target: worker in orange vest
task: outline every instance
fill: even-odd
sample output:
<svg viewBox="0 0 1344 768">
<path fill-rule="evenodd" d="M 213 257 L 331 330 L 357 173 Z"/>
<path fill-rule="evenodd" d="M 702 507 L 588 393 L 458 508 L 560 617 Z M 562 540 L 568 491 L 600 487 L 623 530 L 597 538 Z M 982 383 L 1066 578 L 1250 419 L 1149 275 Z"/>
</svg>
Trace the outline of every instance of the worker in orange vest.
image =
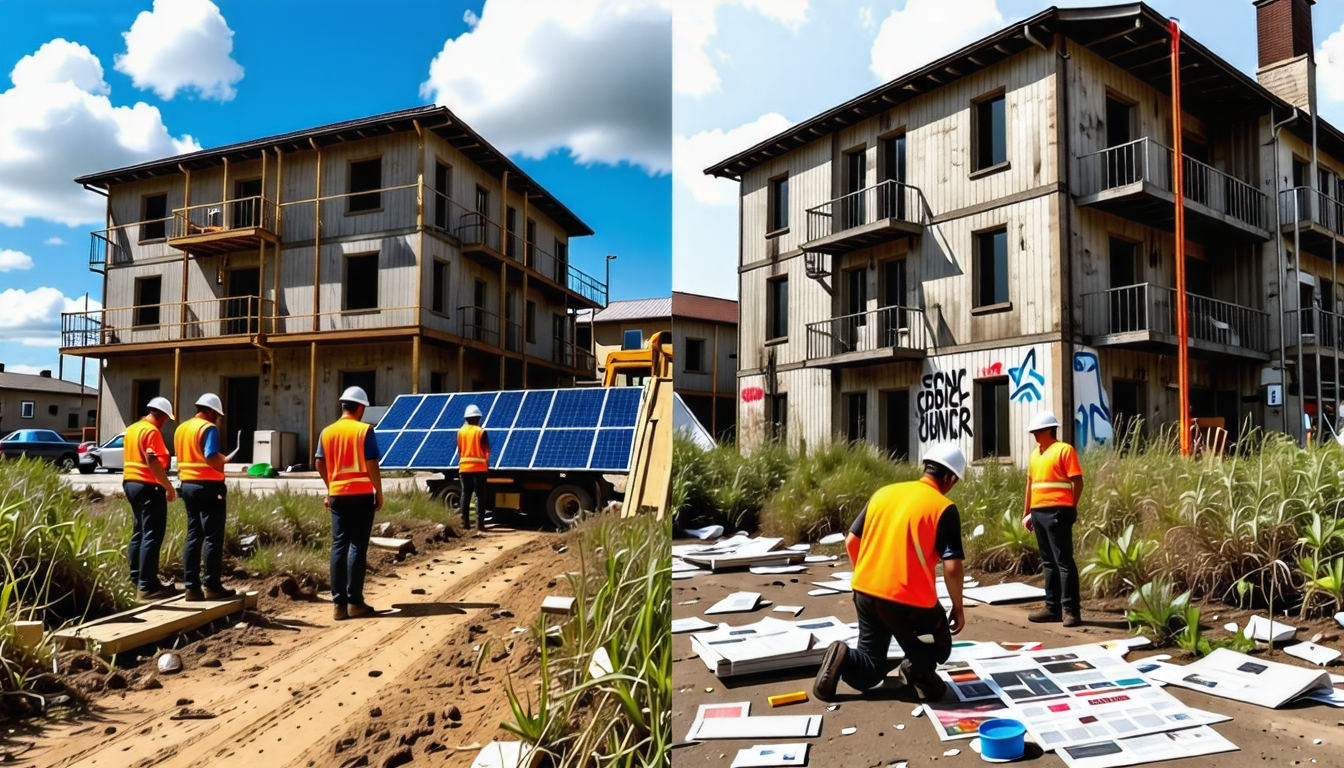
<svg viewBox="0 0 1344 768">
<path fill-rule="evenodd" d="M 1023 522 L 1027 530 L 1035 532 L 1045 575 L 1045 607 L 1028 615 L 1031 622 L 1062 622 L 1067 628 L 1081 625 L 1079 575 L 1073 552 L 1073 527 L 1077 520 L 1077 502 L 1083 490 L 1083 475 L 1076 451 L 1073 447 L 1057 439 L 1059 423 L 1053 413 L 1043 411 L 1033 415 L 1028 428 L 1038 445 L 1030 453 Z"/>
<path fill-rule="evenodd" d="M 339 398 L 343 416 L 321 432 L 316 451 L 316 466 L 328 490 L 326 503 L 332 514 L 332 550 L 330 570 L 335 619 L 357 618 L 375 613 L 375 609 L 366 603 L 363 592 L 369 542 L 375 513 L 383 506 L 383 494 L 378 462 L 381 457 L 373 427 L 360 421 L 369 402 L 368 396 L 361 387 L 348 387 Z"/>
<path fill-rule="evenodd" d="M 164 585 L 159 579 L 159 556 L 166 530 L 167 504 L 175 500 L 176 493 L 165 471 L 172 461 L 160 430 L 174 417 L 171 403 L 166 398 L 156 397 L 148 402 L 146 416 L 127 427 L 124 437 L 123 489 L 132 511 L 132 533 L 128 548 L 131 581 L 136 585 L 138 598 L 146 601 L 172 597 L 178 593 L 173 584 Z"/>
<path fill-rule="evenodd" d="M 899 667 L 900 677 L 923 700 L 937 700 L 946 688 L 935 667 L 949 659 L 953 638 L 966 624 L 962 595 L 964 558 L 958 509 L 945 495 L 965 474 L 965 457 L 954 444 L 933 445 L 922 459 L 924 474 L 919 480 L 888 485 L 878 490 L 855 520 L 845 540 L 854 569 L 851 582 L 860 633 L 855 649 L 840 640 L 829 644 L 814 682 L 814 696 L 823 701 L 833 701 L 839 681 L 864 692 L 883 682 L 893 665 L 886 660 L 893 636 L 906 654 Z M 941 560 L 951 609 L 949 616 L 939 603 L 935 569 Z"/>
<path fill-rule="evenodd" d="M 479 425 L 483 415 L 479 407 L 472 404 L 467 406 L 465 413 L 466 423 L 460 428 L 457 436 L 459 460 L 459 475 L 462 487 L 460 511 L 464 528 L 471 528 L 470 505 L 473 494 L 477 497 L 476 531 L 484 531 L 485 512 L 491 506 L 487 481 L 490 453 L 490 447 L 486 431 Z"/>
<path fill-rule="evenodd" d="M 222 585 L 222 568 L 227 498 L 224 470 L 226 458 L 222 452 L 218 422 L 224 414 L 221 400 L 215 393 L 205 393 L 196 401 L 197 415 L 177 426 L 174 437 L 182 495 L 187 515 L 187 532 L 183 552 L 185 601 L 221 600 L 234 596 L 237 592 Z M 204 580 L 201 575 L 202 558 L 205 566 Z"/>
</svg>

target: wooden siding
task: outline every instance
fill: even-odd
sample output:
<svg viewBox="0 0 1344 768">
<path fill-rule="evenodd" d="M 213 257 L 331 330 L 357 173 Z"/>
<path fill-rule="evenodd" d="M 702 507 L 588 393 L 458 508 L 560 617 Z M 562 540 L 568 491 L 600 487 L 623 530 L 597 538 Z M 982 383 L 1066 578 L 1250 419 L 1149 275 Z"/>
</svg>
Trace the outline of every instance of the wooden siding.
<svg viewBox="0 0 1344 768">
<path fill-rule="evenodd" d="M 715 370 L 717 370 L 717 393 L 732 394 L 737 391 L 736 363 L 737 345 L 737 335 L 735 326 L 709 322 L 676 318 L 672 327 L 675 358 L 674 387 L 679 390 L 692 390 L 698 392 L 709 392 L 715 390 Z M 703 339 L 702 372 L 690 372 L 685 369 L 686 360 L 685 355 L 687 338 Z M 716 332 L 718 345 L 717 366 L 715 355 Z"/>
</svg>

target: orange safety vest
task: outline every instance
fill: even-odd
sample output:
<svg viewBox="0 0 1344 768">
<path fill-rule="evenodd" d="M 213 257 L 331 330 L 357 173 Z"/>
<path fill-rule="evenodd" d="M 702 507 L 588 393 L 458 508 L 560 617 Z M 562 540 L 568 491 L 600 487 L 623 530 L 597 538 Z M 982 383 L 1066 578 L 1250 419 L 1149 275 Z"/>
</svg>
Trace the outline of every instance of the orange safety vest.
<svg viewBox="0 0 1344 768">
<path fill-rule="evenodd" d="M 364 444 L 370 426 L 349 416 L 343 416 L 338 421 L 330 425 L 322 431 L 320 439 L 323 455 L 328 471 L 328 493 L 332 496 L 346 496 L 374 494 L 375 490 L 364 455 Z"/>
<path fill-rule="evenodd" d="M 174 434 L 175 452 L 178 458 L 179 478 L 184 482 L 209 481 L 221 481 L 225 479 L 224 473 L 210 466 L 203 451 L 204 436 L 207 429 L 216 427 L 212 422 L 198 416 L 179 424 Z"/>
<path fill-rule="evenodd" d="M 123 441 L 124 449 L 123 457 L 124 461 L 123 478 L 125 482 L 133 482 L 158 484 L 158 480 L 149 468 L 147 452 L 152 451 L 156 453 L 165 469 L 169 466 L 170 457 L 159 428 L 147 419 L 142 419 L 127 427 Z"/>
<path fill-rule="evenodd" d="M 1029 476 L 1031 483 L 1030 508 L 1035 509 L 1054 507 L 1076 507 L 1071 478 L 1083 476 L 1075 449 L 1062 441 L 1055 441 L 1042 453 L 1039 447 L 1032 450 L 1029 460 Z"/>
<path fill-rule="evenodd" d="M 926 477 L 919 480 L 888 485 L 878 490 L 869 501 L 851 583 L 854 591 L 916 607 L 932 607 L 938 604 L 935 580 L 935 567 L 941 558 L 935 547 L 937 528 L 940 517 L 953 503 Z"/>
<path fill-rule="evenodd" d="M 466 424 L 460 428 L 457 436 L 459 457 L 459 473 L 480 473 L 488 471 L 489 451 L 483 444 L 483 437 L 485 430 L 478 425 Z"/>
</svg>

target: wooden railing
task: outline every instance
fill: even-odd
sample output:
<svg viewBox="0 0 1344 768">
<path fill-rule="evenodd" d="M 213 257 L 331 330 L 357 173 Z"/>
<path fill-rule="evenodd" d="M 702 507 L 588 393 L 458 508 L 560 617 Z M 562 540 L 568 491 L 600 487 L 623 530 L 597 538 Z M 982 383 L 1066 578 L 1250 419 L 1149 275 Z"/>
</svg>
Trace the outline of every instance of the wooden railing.
<svg viewBox="0 0 1344 768">
<path fill-rule="evenodd" d="M 1089 337 L 1146 331 L 1175 336 L 1176 330 L 1176 293 L 1174 289 L 1145 283 L 1109 289 L 1083 295 L 1083 330 Z M 1248 349 L 1259 352 L 1269 352 L 1268 314 L 1259 310 L 1194 294 L 1187 294 L 1188 332 L 1192 339 Z"/>
<path fill-rule="evenodd" d="M 61 320 L 61 346 L 66 348 L 199 339 L 265 335 L 271 332 L 271 301 L 257 296 L 245 296 L 208 299 L 62 313 Z"/>
<path fill-rule="evenodd" d="M 807 210 L 807 241 L 813 241 L 879 221 L 893 219 L 922 225 L 927 222 L 926 205 L 922 192 L 918 188 L 898 181 L 888 180 L 871 187 L 844 195 Z"/>
<path fill-rule="evenodd" d="M 552 343 L 551 361 L 568 368 L 592 372 L 596 371 L 596 363 L 594 355 L 587 349 L 579 346 L 573 342 L 560 338 L 553 338 Z"/>
<path fill-rule="evenodd" d="M 812 360 L 828 358 L 854 352 L 864 352 L 895 348 L 923 351 L 928 349 L 928 338 L 923 309 L 910 307 L 892 306 L 875 310 L 836 317 L 807 324 L 807 359 Z"/>
<path fill-rule="evenodd" d="M 499 346 L 500 332 L 500 319 L 498 315 L 479 307 L 469 306 L 458 307 L 460 325 L 463 337 L 492 346 Z"/>
<path fill-rule="evenodd" d="M 235 230 L 260 228 L 277 235 L 277 205 L 262 195 L 200 204 L 173 210 L 171 239 L 175 239 Z"/>
</svg>

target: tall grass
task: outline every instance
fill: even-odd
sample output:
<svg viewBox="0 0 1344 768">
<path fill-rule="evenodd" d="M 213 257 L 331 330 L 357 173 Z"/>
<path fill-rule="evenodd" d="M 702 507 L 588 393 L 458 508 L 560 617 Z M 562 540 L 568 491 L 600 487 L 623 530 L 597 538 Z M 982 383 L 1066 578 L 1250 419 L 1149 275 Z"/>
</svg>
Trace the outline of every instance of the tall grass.
<svg viewBox="0 0 1344 768">
<path fill-rule="evenodd" d="M 552 650 L 547 642 L 540 641 L 541 683 L 536 700 L 510 686 L 507 692 L 514 719 L 503 726 L 548 756 L 556 768 L 596 765 L 623 766 L 664 766 L 671 746 L 670 533 L 666 523 L 643 516 L 632 520 L 598 518 L 586 522 L 576 533 L 581 564 L 580 571 L 567 577 L 576 600 L 575 615 L 561 626 L 559 650 Z M 594 676 L 589 668 L 598 649 L 604 649 L 611 663 L 611 672 Z M 546 620 L 544 613 L 535 632 L 538 641 L 544 636 Z"/>
</svg>

